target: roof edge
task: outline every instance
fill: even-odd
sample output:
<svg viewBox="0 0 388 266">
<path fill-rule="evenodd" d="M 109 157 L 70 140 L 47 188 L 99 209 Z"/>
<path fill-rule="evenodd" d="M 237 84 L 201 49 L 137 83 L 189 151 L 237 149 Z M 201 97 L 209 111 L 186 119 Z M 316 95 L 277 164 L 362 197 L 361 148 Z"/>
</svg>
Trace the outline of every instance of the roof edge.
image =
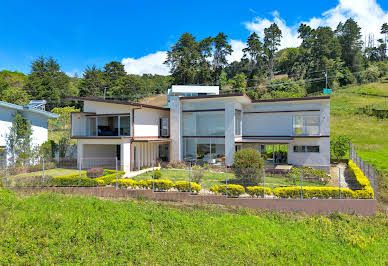
<svg viewBox="0 0 388 266">
<path fill-rule="evenodd" d="M 251 103 L 269 102 L 273 102 L 294 101 L 315 100 L 330 99 L 330 96 L 317 96 L 309 97 L 289 98 L 270 99 L 262 100 L 252 100 L 250 97 L 243 93 L 237 93 L 235 94 L 229 94 L 211 95 L 191 96 L 180 97 L 180 99 L 184 100 L 189 99 L 199 99 L 216 98 L 237 97 L 244 97 L 248 98 Z"/>
</svg>

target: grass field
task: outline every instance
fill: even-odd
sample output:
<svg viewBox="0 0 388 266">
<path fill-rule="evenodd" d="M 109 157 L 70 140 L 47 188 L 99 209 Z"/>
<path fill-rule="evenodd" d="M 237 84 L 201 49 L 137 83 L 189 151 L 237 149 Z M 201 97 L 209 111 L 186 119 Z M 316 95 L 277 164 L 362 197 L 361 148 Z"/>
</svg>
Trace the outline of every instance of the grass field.
<svg viewBox="0 0 388 266">
<path fill-rule="evenodd" d="M 125 201 L 119 202 L 105 201 L 94 198 L 56 194 L 43 194 L 18 198 L 11 192 L 7 192 L 0 189 L 0 264 L 119 264 L 288 264 L 318 264 L 383 265 L 388 263 L 387 249 L 388 243 L 388 218 L 381 214 L 371 217 L 359 217 L 350 215 L 310 216 L 296 213 L 292 214 L 273 212 L 200 205 L 185 205 L 177 203 L 163 203 L 143 201 Z"/>
<path fill-rule="evenodd" d="M 202 188 L 209 189 L 213 185 L 218 185 L 225 184 L 226 178 L 225 173 L 220 173 L 205 171 L 201 183 Z M 168 179 L 174 182 L 179 181 L 189 181 L 189 170 L 179 170 L 161 169 L 160 171 L 163 179 Z M 292 185 L 290 179 L 280 176 L 265 176 L 265 186 L 272 189 L 276 187 L 283 186 Z M 137 176 L 132 179 L 136 180 L 145 180 L 152 179 L 152 171 L 144 174 Z M 232 172 L 228 172 L 228 183 L 236 183 L 235 177 Z M 303 182 L 303 186 L 325 186 L 323 185 L 311 182 Z"/>
<path fill-rule="evenodd" d="M 352 137 L 352 141 L 355 145 L 357 151 L 361 157 L 372 165 L 379 171 L 379 180 L 378 187 L 380 198 L 388 203 L 388 119 L 379 119 L 375 117 L 360 114 L 356 114 L 358 109 L 367 105 L 386 106 L 388 109 L 388 83 L 371 83 L 373 84 L 362 85 L 336 91 L 332 96 L 331 101 L 331 136 L 334 137 L 340 135 L 348 135 Z"/>
</svg>

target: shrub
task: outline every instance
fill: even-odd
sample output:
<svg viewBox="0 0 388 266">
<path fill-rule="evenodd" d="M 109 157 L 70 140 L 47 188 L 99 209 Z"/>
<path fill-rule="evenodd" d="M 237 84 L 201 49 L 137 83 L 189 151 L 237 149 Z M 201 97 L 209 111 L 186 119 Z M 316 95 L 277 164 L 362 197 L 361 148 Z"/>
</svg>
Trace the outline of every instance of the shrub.
<svg viewBox="0 0 388 266">
<path fill-rule="evenodd" d="M 114 170 L 104 169 L 103 176 L 114 174 L 116 173 L 116 170 Z M 126 173 L 123 171 L 117 171 L 118 173 L 123 175 Z"/>
<path fill-rule="evenodd" d="M 264 161 L 259 152 L 250 148 L 246 148 L 248 149 L 243 149 L 239 151 L 235 152 L 233 168 L 237 181 L 243 185 L 255 185 L 261 182 L 261 173 L 260 169 L 264 166 Z"/>
<path fill-rule="evenodd" d="M 154 187 L 153 186 L 153 181 L 155 189 L 162 191 L 166 191 L 174 187 L 174 185 L 172 181 L 165 179 L 157 179 L 153 180 L 147 180 L 148 186 L 150 188 Z"/>
<path fill-rule="evenodd" d="M 212 185 L 210 189 L 210 191 L 216 194 L 220 193 L 219 192 L 219 186 L 217 185 Z"/>
<path fill-rule="evenodd" d="M 198 165 L 194 165 L 192 168 L 192 178 L 193 182 L 194 182 L 198 184 L 200 184 L 205 172 L 203 168 L 202 167 Z"/>
<path fill-rule="evenodd" d="M 118 179 L 117 183 L 118 185 L 118 187 L 123 188 L 129 188 L 127 187 L 136 188 L 137 186 L 137 182 L 135 180 L 129 179 Z M 116 180 L 113 180 L 111 183 L 111 185 L 116 185 Z"/>
<path fill-rule="evenodd" d="M 258 186 L 254 186 L 250 187 L 247 187 L 246 190 L 247 194 L 248 194 L 252 197 L 256 196 L 257 197 L 263 197 L 264 193 L 264 187 Z M 267 195 L 271 195 L 271 189 L 269 187 L 265 187 L 265 194 Z"/>
<path fill-rule="evenodd" d="M 351 173 L 353 174 L 356 180 L 359 190 L 354 191 L 355 194 L 357 198 L 374 198 L 374 192 L 367 177 L 363 174 L 360 168 L 351 160 L 349 160 L 348 164 L 350 172 Z"/>
<path fill-rule="evenodd" d="M 331 157 L 335 157 L 337 159 L 343 158 L 349 150 L 350 148 L 350 142 L 351 138 L 348 136 L 339 136 L 336 138 L 331 140 L 330 143 Z"/>
<path fill-rule="evenodd" d="M 150 188 L 148 182 L 144 180 L 141 180 L 137 182 L 137 187 L 140 188 L 148 189 Z M 151 189 L 152 187 L 152 182 L 151 184 Z"/>
<path fill-rule="evenodd" d="M 81 175 L 81 184 L 79 184 L 79 173 L 75 174 L 62 176 L 53 177 L 50 181 L 50 185 L 55 186 L 84 186 L 88 187 L 93 186 L 97 186 L 98 182 L 94 179 L 93 179 L 86 177 L 86 172 L 82 172 Z"/>
<path fill-rule="evenodd" d="M 155 169 L 153 172 L 152 174 L 151 172 L 151 178 L 154 177 L 154 179 L 160 179 L 162 176 L 161 171 L 159 169 Z"/>
<path fill-rule="evenodd" d="M 101 181 L 105 182 L 102 184 L 106 185 L 110 184 L 114 179 L 115 182 L 116 178 L 116 171 L 113 171 L 113 173 L 108 175 L 105 175 L 101 177 L 99 177 L 95 179 L 97 182 L 101 182 Z M 122 171 L 117 171 L 117 178 L 119 179 L 126 173 Z M 106 171 L 105 169 L 104 172 Z"/>
<path fill-rule="evenodd" d="M 186 169 L 187 167 L 186 163 L 184 161 L 180 161 L 176 160 L 178 161 L 171 161 L 167 164 L 167 168 L 172 169 Z"/>
<path fill-rule="evenodd" d="M 103 176 L 104 172 L 104 169 L 102 168 L 92 168 L 87 170 L 87 177 L 92 178 L 100 177 Z"/>
<path fill-rule="evenodd" d="M 339 198 L 339 187 L 303 187 L 303 198 L 309 198 L 307 199 L 316 198 Z M 283 198 L 301 198 L 301 187 L 278 187 L 273 190 L 273 194 L 278 197 Z M 341 198 L 354 198 L 356 197 L 354 193 L 351 189 L 341 188 Z"/>
<path fill-rule="evenodd" d="M 190 183 L 191 185 L 191 191 L 194 192 L 199 193 L 201 189 L 201 186 L 198 184 L 194 182 L 182 181 L 177 181 L 174 186 L 178 191 L 184 192 L 188 192 L 190 191 L 189 186 Z"/>
<path fill-rule="evenodd" d="M 227 188 L 228 196 L 233 197 L 238 197 L 242 194 L 246 192 L 245 191 L 244 187 L 240 185 L 231 184 L 226 186 L 227 185 L 212 186 L 211 189 L 214 193 L 219 194 L 226 195 L 226 190 Z"/>
<path fill-rule="evenodd" d="M 303 177 L 306 178 L 316 178 L 319 182 L 323 184 L 327 184 L 330 180 L 330 176 L 324 171 L 319 169 L 314 169 L 310 167 L 303 166 L 302 168 L 298 168 L 294 167 L 291 170 L 287 175 L 293 185 L 295 185 L 300 182 L 301 176 L 301 169 L 303 169 Z"/>
</svg>

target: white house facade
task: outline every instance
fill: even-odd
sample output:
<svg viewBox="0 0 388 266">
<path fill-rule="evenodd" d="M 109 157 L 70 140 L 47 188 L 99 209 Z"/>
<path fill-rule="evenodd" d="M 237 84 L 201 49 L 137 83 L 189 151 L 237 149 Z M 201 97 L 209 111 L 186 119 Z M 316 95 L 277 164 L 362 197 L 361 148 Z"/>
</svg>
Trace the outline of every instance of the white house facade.
<svg viewBox="0 0 388 266">
<path fill-rule="evenodd" d="M 123 170 L 130 171 L 151 165 L 157 160 L 180 160 L 232 165 L 235 151 L 247 147 L 251 147 L 260 151 L 264 156 L 268 165 L 287 164 L 298 166 L 310 166 L 327 170 L 330 166 L 330 96 L 254 101 L 244 94 L 219 94 L 211 88 L 210 92 L 193 96 L 169 95 L 169 107 L 154 106 L 136 103 L 74 97 L 72 99 L 84 101 L 83 112 L 72 114 L 72 137 L 78 139 L 78 159 L 92 157 L 98 158 L 117 157 Z"/>
<path fill-rule="evenodd" d="M 53 118 L 58 118 L 58 115 L 45 111 L 32 105 L 21 106 L 0 101 L 0 147 L 2 151 L 1 154 L 2 160 L 4 160 L 6 155 L 5 149 L 6 149 L 7 136 L 9 135 L 10 129 L 12 126 L 13 119 L 16 113 L 19 112 L 27 119 L 30 121 L 32 130 L 31 143 L 32 146 L 39 146 L 48 140 L 48 119 Z"/>
</svg>

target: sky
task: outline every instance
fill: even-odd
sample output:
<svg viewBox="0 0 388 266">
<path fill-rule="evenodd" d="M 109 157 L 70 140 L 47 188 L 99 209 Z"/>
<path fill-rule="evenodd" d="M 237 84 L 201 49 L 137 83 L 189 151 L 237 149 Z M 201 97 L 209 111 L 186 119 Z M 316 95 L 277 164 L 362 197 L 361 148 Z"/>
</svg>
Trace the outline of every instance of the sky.
<svg viewBox="0 0 388 266">
<path fill-rule="evenodd" d="M 163 63 L 166 58 L 166 53 L 184 32 L 189 32 L 199 40 L 209 36 L 215 36 L 220 32 L 227 34 L 234 53 L 228 58 L 229 62 L 241 59 L 245 41 L 252 32 L 257 32 L 262 38 L 264 29 L 275 21 L 283 32 L 281 48 L 298 46 L 301 40 L 297 38 L 297 29 L 301 23 L 306 23 L 315 28 L 319 26 L 330 26 L 334 29 L 338 23 L 350 17 L 354 18 L 360 25 L 364 36 L 374 35 L 376 41 L 380 36 L 379 32 L 382 24 L 388 21 L 388 1 L 364 0 L 336 0 L 315 1 L 307 0 L 285 1 L 281 0 L 273 1 L 231 1 L 223 0 L 205 1 L 201 0 L 191 1 L 127 1 L 121 0 L 101 1 L 97 0 L 91 1 L 86 0 L 48 1 L 38 0 L 30 1 L 0 0 L 0 70 L 8 70 L 29 73 L 32 60 L 39 56 L 53 57 L 60 65 L 62 70 L 72 76 L 76 75 L 81 76 L 84 69 L 88 66 L 95 65 L 100 68 L 110 61 L 119 61 L 123 63 L 127 72 L 133 74 L 142 74 L 146 73 L 168 75 L 170 70 Z"/>
</svg>

